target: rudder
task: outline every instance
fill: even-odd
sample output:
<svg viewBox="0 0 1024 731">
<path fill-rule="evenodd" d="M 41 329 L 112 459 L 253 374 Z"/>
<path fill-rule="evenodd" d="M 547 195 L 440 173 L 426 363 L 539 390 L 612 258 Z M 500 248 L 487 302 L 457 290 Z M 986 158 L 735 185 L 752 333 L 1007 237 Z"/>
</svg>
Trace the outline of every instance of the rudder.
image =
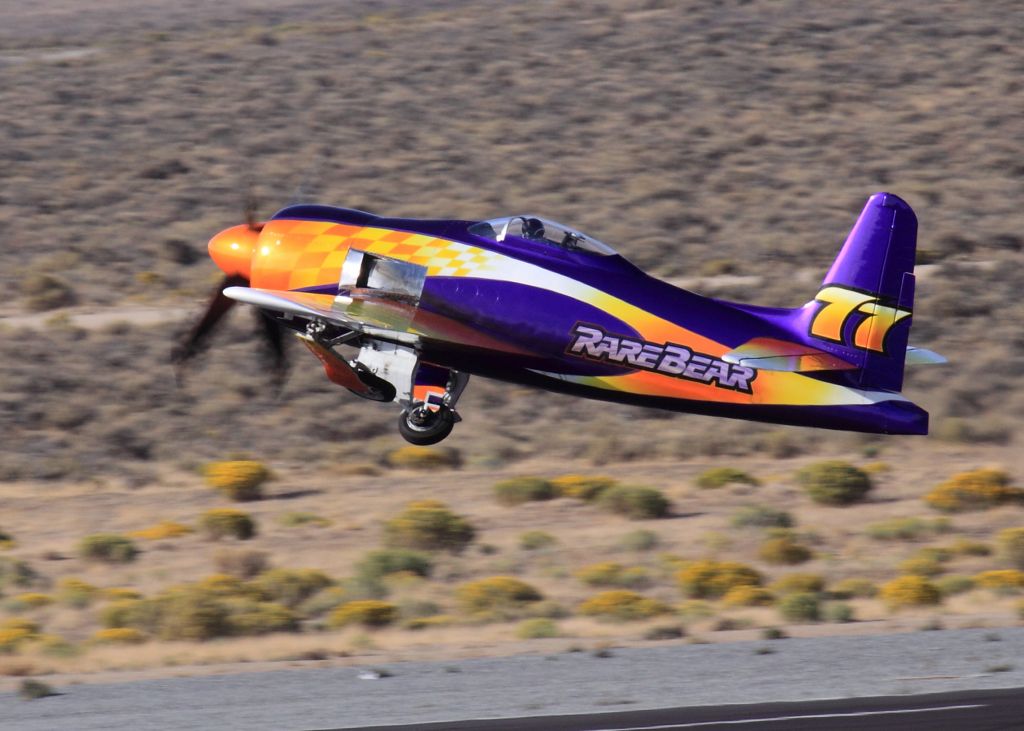
<svg viewBox="0 0 1024 731">
<path fill-rule="evenodd" d="M 891 193 L 878 193 L 870 197 L 826 276 L 814 300 L 800 310 L 800 320 L 807 319 L 807 333 L 811 341 L 820 343 L 822 348 L 856 365 L 858 371 L 852 375 L 861 387 L 898 392 L 901 388 L 913 305 L 917 223 L 916 215 L 907 203 Z"/>
</svg>

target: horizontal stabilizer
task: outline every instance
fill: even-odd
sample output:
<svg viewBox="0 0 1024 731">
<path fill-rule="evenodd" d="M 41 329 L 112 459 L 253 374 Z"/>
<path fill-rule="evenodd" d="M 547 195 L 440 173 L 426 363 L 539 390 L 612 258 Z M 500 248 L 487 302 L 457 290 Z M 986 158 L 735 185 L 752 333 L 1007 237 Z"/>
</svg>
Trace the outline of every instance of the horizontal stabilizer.
<svg viewBox="0 0 1024 731">
<path fill-rule="evenodd" d="M 834 355 L 807 345 L 769 338 L 755 338 L 724 355 L 722 359 L 729 363 L 770 371 L 804 372 L 821 371 L 848 370 L 855 369 L 857 366 Z"/>
<path fill-rule="evenodd" d="M 907 346 L 905 364 L 910 365 L 943 364 L 948 363 L 948 360 L 940 354 L 930 350 L 913 346 Z"/>
</svg>

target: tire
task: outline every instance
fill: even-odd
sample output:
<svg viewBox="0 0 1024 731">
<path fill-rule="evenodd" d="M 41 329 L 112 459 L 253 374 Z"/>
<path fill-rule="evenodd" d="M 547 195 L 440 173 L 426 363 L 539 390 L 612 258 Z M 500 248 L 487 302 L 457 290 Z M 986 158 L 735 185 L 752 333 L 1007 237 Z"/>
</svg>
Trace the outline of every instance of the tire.
<svg viewBox="0 0 1024 731">
<path fill-rule="evenodd" d="M 408 442 L 415 445 L 424 446 L 436 444 L 445 439 L 451 432 L 455 423 L 454 416 L 450 409 L 442 408 L 436 412 L 431 412 L 421 405 L 415 407 L 409 411 L 403 411 L 399 418 L 398 426 L 401 436 Z"/>
</svg>

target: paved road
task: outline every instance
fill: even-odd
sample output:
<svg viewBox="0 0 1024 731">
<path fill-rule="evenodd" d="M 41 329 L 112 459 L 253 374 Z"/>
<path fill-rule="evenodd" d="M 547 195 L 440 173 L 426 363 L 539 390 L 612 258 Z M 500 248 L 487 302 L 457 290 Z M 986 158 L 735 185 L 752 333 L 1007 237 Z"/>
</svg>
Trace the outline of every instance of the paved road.
<svg viewBox="0 0 1024 731">
<path fill-rule="evenodd" d="M 0 728 L 4 731 L 82 731 L 192 729 L 227 731 L 301 731 L 386 725 L 445 723 L 434 728 L 468 728 L 450 721 L 549 717 L 536 728 L 567 728 L 564 716 L 683 707 L 689 715 L 709 711 L 693 707 L 790 702 L 806 705 L 823 699 L 899 696 L 912 708 L 915 694 L 1024 688 L 1024 629 L 928 631 L 886 636 L 844 637 L 701 645 L 678 643 L 651 648 L 615 649 L 608 658 L 582 652 L 456 661 L 395 663 L 384 666 L 393 676 L 372 680 L 361 680 L 359 667 L 310 668 L 228 675 L 66 686 L 58 688 L 64 695 L 30 702 L 21 701 L 12 693 L 0 693 Z M 890 728 L 902 714 L 872 724 L 873 728 Z M 918 728 L 958 728 L 930 719 Z M 986 728 L 1014 728 L 994 723 Z M 615 725 L 588 728 L 623 728 Z"/>
<path fill-rule="evenodd" d="M 703 729 L 711 731 L 741 727 L 755 731 L 795 731 L 815 729 L 834 731 L 876 730 L 897 731 L 919 731 L 923 729 L 946 729 L 958 731 L 987 731 L 1024 729 L 1024 688 L 993 691 L 972 691 L 938 694 L 800 702 L 696 707 L 568 716 L 529 717 L 493 720 L 476 720 L 415 725 L 416 731 L 623 731 Z M 367 726 L 346 731 L 407 731 L 411 726 Z"/>
</svg>

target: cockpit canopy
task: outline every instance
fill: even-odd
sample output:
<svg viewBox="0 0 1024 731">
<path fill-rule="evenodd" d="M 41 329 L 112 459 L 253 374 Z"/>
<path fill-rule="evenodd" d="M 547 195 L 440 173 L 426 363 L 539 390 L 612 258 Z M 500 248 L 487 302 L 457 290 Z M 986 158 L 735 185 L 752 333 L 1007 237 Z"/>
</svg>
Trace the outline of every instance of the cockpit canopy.
<svg viewBox="0 0 1024 731">
<path fill-rule="evenodd" d="M 558 247 L 571 251 L 578 251 L 605 256 L 617 254 L 611 247 L 568 226 L 536 216 L 526 215 L 519 215 L 484 221 L 470 226 L 469 231 L 475 235 L 502 243 L 509 235 Z"/>
</svg>

